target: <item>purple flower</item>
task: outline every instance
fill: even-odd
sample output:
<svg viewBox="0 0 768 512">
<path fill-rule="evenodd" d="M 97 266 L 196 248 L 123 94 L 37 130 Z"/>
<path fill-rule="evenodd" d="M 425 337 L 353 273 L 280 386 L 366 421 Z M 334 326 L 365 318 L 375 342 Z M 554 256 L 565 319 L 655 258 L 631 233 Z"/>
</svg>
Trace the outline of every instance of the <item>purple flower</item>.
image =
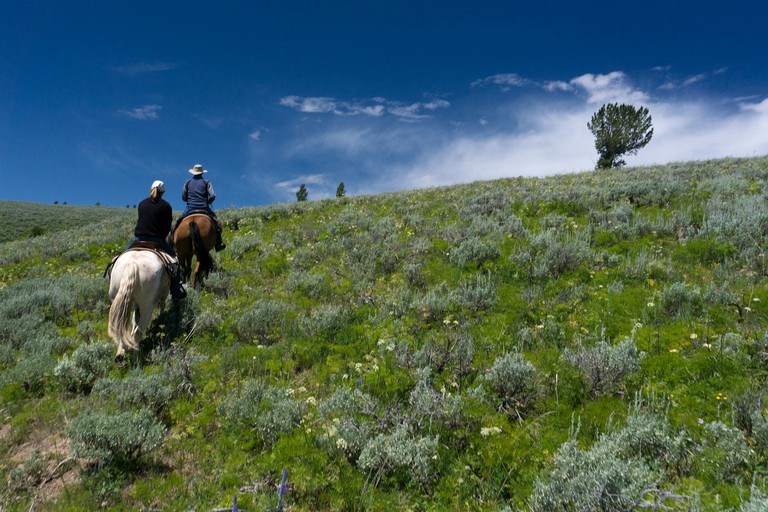
<svg viewBox="0 0 768 512">
<path fill-rule="evenodd" d="M 280 498 L 281 497 L 286 493 L 288 489 L 287 482 L 287 469 L 283 469 L 281 483 L 278 491 L 279 493 Z"/>
</svg>

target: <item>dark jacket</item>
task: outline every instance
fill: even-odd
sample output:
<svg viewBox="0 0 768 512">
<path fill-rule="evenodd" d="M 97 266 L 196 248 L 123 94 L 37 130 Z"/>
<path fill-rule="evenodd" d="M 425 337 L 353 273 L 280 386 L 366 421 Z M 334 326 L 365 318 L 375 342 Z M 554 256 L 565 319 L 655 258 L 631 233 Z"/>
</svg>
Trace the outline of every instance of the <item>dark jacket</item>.
<svg viewBox="0 0 768 512">
<path fill-rule="evenodd" d="M 186 202 L 189 209 L 205 209 L 215 200 L 216 196 L 211 182 L 202 178 L 202 174 L 190 179 L 185 183 L 182 194 L 182 200 Z"/>
<path fill-rule="evenodd" d="M 169 234 L 172 224 L 172 207 L 168 202 L 161 198 L 157 202 L 153 203 L 150 198 L 146 198 L 139 203 L 138 208 L 138 220 L 135 229 L 134 234 L 137 238 L 141 239 L 145 237 L 157 237 L 164 238 Z"/>
</svg>

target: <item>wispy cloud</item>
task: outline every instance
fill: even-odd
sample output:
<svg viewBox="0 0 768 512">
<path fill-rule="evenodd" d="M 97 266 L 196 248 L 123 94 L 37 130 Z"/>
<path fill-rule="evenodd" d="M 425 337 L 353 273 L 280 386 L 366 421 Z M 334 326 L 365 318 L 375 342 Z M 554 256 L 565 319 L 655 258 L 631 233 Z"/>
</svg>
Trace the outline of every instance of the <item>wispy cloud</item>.
<svg viewBox="0 0 768 512">
<path fill-rule="evenodd" d="M 382 117 L 385 113 L 405 121 L 415 121 L 430 118 L 432 114 L 426 114 L 441 108 L 446 108 L 450 106 L 449 101 L 438 99 L 426 102 L 419 102 L 408 104 L 392 101 L 377 97 L 365 102 L 357 101 L 344 101 L 329 97 L 311 97 L 287 96 L 280 99 L 280 105 L 291 108 L 300 112 L 312 114 L 332 114 L 340 116 L 357 116 Z"/>
<path fill-rule="evenodd" d="M 277 188 L 292 192 L 296 192 L 299 188 L 301 184 L 310 185 L 324 185 L 326 181 L 324 174 L 311 174 L 309 175 L 304 175 L 278 182 L 274 184 Z"/>
<path fill-rule="evenodd" d="M 701 73 L 689 77 L 680 81 L 670 80 L 661 85 L 659 88 L 663 90 L 671 90 L 685 88 L 690 86 L 696 83 L 707 79 L 707 73 Z"/>
<path fill-rule="evenodd" d="M 117 66 L 110 68 L 112 71 L 122 75 L 132 77 L 145 74 L 165 71 L 174 69 L 178 66 L 172 63 L 162 62 L 155 62 L 151 63 L 139 62 L 125 65 Z"/>
<path fill-rule="evenodd" d="M 568 92 L 582 92 L 587 94 L 587 102 L 592 103 L 601 103 L 617 101 L 639 102 L 647 100 L 648 96 L 644 93 L 631 87 L 625 74 L 619 70 L 606 74 L 585 74 L 567 81 L 558 80 L 542 81 L 531 80 L 514 73 L 493 75 L 485 78 L 473 81 L 470 87 L 476 87 L 492 85 L 499 86 L 502 91 L 509 92 L 512 86 L 517 87 L 537 87 L 549 92 L 563 91 Z"/>
<path fill-rule="evenodd" d="M 131 118 L 139 120 L 154 120 L 159 118 L 159 111 L 163 108 L 159 105 L 155 104 L 146 105 L 128 110 L 121 110 L 120 112 L 124 115 Z"/>
<path fill-rule="evenodd" d="M 481 87 L 491 85 L 501 86 L 502 90 L 507 91 L 511 90 L 512 87 L 520 87 L 532 85 L 536 83 L 528 79 L 523 78 L 519 75 L 515 73 L 507 73 L 505 74 L 497 74 L 473 81 L 470 85 L 473 87 Z"/>
<path fill-rule="evenodd" d="M 743 96 L 739 99 L 699 95 L 695 97 L 673 90 L 660 94 L 658 85 L 647 82 L 645 88 L 639 87 L 629 75 L 620 70 L 607 73 L 587 73 L 565 80 L 533 81 L 515 74 L 497 75 L 472 82 L 466 95 L 456 95 L 458 108 L 448 116 L 437 116 L 436 112 L 451 106 L 446 100 L 439 100 L 401 104 L 382 98 L 373 98 L 364 102 L 343 102 L 330 97 L 284 97 L 281 104 L 308 114 L 336 116 L 333 122 L 299 126 L 294 139 L 286 141 L 281 150 L 283 160 L 305 170 L 304 175 L 289 180 L 276 179 L 271 182 L 277 195 L 288 200 L 301 183 L 306 183 L 314 200 L 331 193 L 336 180 L 343 180 L 351 191 L 363 194 L 446 185 L 456 183 L 519 176 L 541 176 L 594 169 L 598 155 L 586 123 L 603 102 L 636 103 L 648 107 L 653 118 L 654 136 L 650 144 L 634 155 L 626 158 L 628 165 L 651 165 L 679 161 L 768 154 L 768 97 Z M 542 94 L 527 95 L 524 103 L 508 91 L 497 97 L 472 93 L 479 87 L 537 87 Z M 384 114 L 403 121 L 433 114 L 435 123 L 382 123 L 373 121 Z M 707 73 L 678 78 L 678 83 L 692 85 L 706 79 Z M 380 106 L 383 112 L 376 116 L 362 114 L 364 106 Z M 656 75 L 657 81 L 670 78 L 664 75 Z M 558 94 L 557 101 L 552 101 L 552 94 Z"/>
</svg>

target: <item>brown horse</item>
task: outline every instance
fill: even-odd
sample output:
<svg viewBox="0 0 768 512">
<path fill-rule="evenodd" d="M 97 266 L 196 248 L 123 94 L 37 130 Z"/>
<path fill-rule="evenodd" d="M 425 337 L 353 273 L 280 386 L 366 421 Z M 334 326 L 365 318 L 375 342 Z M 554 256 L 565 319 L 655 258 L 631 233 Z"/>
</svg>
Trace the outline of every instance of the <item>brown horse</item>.
<svg viewBox="0 0 768 512">
<path fill-rule="evenodd" d="M 191 287 L 200 287 L 203 278 L 214 268 L 214 263 L 210 253 L 216 242 L 216 229 L 210 217 L 205 214 L 191 214 L 183 219 L 174 232 L 173 241 L 178 256 L 182 280 L 187 283 L 192 276 Z M 193 274 L 192 270 L 192 262 L 193 255 L 197 258 Z"/>
</svg>

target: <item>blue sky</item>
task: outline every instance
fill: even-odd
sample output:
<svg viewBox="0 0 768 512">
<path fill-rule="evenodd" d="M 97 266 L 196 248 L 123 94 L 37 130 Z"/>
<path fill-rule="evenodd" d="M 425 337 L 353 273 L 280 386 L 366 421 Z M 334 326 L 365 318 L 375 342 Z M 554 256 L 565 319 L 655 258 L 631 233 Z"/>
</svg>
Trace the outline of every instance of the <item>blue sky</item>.
<svg viewBox="0 0 768 512">
<path fill-rule="evenodd" d="M 512 1 L 227 1 L 219 2 L 135 1 L 131 2 L 0 0 L 0 199 L 69 204 L 124 206 L 138 203 L 156 178 L 166 182 L 170 204 L 181 210 L 180 190 L 193 164 L 203 163 L 218 193 L 216 208 L 251 206 L 295 200 L 295 190 L 305 182 L 311 200 L 333 196 L 340 181 L 352 195 L 436 186 L 503 177 L 548 175 L 593 169 L 598 156 L 586 122 L 604 102 L 621 102 L 649 107 L 655 129 L 652 143 L 626 159 L 629 166 L 733 156 L 768 155 L 768 3 L 761 1 Z"/>
</svg>

